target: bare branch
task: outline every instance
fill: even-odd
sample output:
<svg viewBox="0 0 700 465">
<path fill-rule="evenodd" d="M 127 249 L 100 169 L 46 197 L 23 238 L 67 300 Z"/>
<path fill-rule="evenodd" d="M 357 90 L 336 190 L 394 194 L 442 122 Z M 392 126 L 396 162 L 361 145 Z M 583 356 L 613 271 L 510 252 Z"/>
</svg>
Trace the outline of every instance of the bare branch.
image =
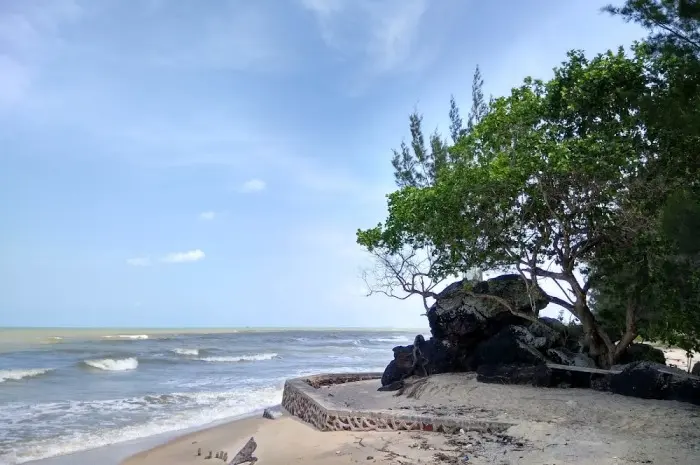
<svg viewBox="0 0 700 465">
<path fill-rule="evenodd" d="M 433 290 L 443 281 L 433 279 L 436 263 L 430 247 L 419 250 L 407 247 L 399 251 L 392 253 L 386 250 L 375 250 L 371 252 L 375 259 L 375 265 L 371 273 L 363 272 L 363 278 L 368 290 L 368 295 L 379 294 L 404 301 L 415 294 L 421 296 L 425 310 L 429 309 L 428 299 L 436 299 L 437 293 Z"/>
</svg>

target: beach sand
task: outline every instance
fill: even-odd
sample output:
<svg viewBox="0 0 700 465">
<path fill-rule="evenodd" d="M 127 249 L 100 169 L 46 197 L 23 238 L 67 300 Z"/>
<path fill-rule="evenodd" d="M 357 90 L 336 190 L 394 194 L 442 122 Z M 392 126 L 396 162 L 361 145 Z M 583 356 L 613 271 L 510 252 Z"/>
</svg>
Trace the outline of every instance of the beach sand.
<svg viewBox="0 0 700 465">
<path fill-rule="evenodd" d="M 240 420 L 187 435 L 150 450 L 138 454 L 124 461 L 122 465 L 152 465 L 161 464 L 176 465 L 215 464 L 224 462 L 216 459 L 206 460 L 205 455 L 211 451 L 216 452 L 222 450 L 228 453 L 228 461 L 232 460 L 234 456 L 250 438 L 254 437 L 258 446 L 253 455 L 259 459 L 258 464 L 309 464 L 307 465 L 370 463 L 426 463 L 434 463 L 434 455 L 446 447 L 447 438 L 442 435 L 424 433 L 392 432 L 388 433 L 368 432 L 320 432 L 293 417 L 287 415 L 275 420 L 252 418 Z M 202 456 L 195 455 L 199 447 L 202 451 Z"/>
<path fill-rule="evenodd" d="M 254 454 L 260 465 L 302 464 L 335 465 L 365 463 L 396 464 L 453 464 L 590 465 L 657 464 L 697 465 L 700 461 L 700 410 L 695 406 L 672 401 L 646 400 L 582 389 L 545 389 L 522 386 L 489 385 L 476 382 L 470 374 L 438 375 L 425 379 L 406 395 L 396 397 L 394 392 L 377 393 L 378 380 L 351 383 L 320 388 L 320 392 L 332 395 L 336 401 L 353 408 L 409 409 L 447 415 L 466 415 L 475 419 L 497 419 L 514 425 L 502 433 L 466 431 L 450 435 L 427 432 L 321 432 L 293 417 L 287 415 L 275 420 L 252 418 L 232 422 L 187 435 L 127 459 L 122 465 L 184 465 L 225 463 L 216 459 L 204 460 L 209 451 L 227 451 L 229 462 L 252 436 L 258 446 Z M 203 456 L 196 457 L 198 447 L 202 449 Z"/>
</svg>

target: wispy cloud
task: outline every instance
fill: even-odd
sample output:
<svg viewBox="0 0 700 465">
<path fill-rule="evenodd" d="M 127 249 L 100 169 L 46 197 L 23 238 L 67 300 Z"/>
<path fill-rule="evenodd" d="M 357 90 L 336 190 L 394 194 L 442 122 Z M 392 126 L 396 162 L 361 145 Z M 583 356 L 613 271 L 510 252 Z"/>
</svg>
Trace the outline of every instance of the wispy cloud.
<svg viewBox="0 0 700 465">
<path fill-rule="evenodd" d="M 217 215 L 217 213 L 213 211 L 206 211 L 201 213 L 200 213 L 199 217 L 201 220 L 208 221 L 214 220 Z"/>
<path fill-rule="evenodd" d="M 162 262 L 174 264 L 175 263 L 183 263 L 194 262 L 202 260 L 205 258 L 205 253 L 199 249 L 189 251 L 185 252 L 177 252 L 171 253 L 167 255 L 162 258 Z"/>
<path fill-rule="evenodd" d="M 136 257 L 134 258 L 130 258 L 126 260 L 127 264 L 131 266 L 140 267 L 146 267 L 151 265 L 151 261 L 150 258 L 146 257 Z"/>
<path fill-rule="evenodd" d="M 301 0 L 302 6 L 314 14 L 318 22 L 321 34 L 325 44 L 343 54 L 350 55 L 360 54 L 367 60 L 372 72 L 379 74 L 399 69 L 413 58 L 421 21 L 428 8 L 428 0 L 390 0 L 379 2 L 368 0 Z"/>
<path fill-rule="evenodd" d="M 262 180 L 256 178 L 248 180 L 241 185 L 239 190 L 243 193 L 253 193 L 263 191 L 266 187 L 266 183 Z"/>
<path fill-rule="evenodd" d="M 0 106 L 4 106 L 19 103 L 29 91 L 40 70 L 41 64 L 50 58 L 56 47 L 62 43 L 61 30 L 64 25 L 77 20 L 82 16 L 83 10 L 75 0 L 55 0 L 35 2 L 8 2 L 0 8 Z"/>
</svg>

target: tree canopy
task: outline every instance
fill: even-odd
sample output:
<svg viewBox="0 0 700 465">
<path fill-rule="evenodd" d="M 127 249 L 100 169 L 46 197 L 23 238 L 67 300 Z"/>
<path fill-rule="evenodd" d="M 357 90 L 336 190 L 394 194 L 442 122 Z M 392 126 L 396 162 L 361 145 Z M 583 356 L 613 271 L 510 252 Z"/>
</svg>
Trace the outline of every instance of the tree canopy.
<svg viewBox="0 0 700 465">
<path fill-rule="evenodd" d="M 700 216 L 700 76 L 697 15 L 666 0 L 629 0 L 622 8 L 607 7 L 607 11 L 650 28 L 650 36 L 627 51 L 621 48 L 588 59 L 583 51 L 571 51 L 549 81 L 527 78 L 507 96 L 484 102 L 479 71 L 474 78 L 474 101 L 467 126 L 463 127 L 454 98 L 450 101 L 450 145 L 436 132 L 430 138 L 431 151 L 424 148 L 420 114 L 410 115 L 411 145 L 403 144 L 393 159 L 398 190 L 388 196 L 388 218 L 376 227 L 358 231 L 358 243 L 376 255 L 390 260 L 427 249 L 428 269 L 413 268 L 413 277 L 434 282 L 475 269 L 516 270 L 538 287 L 538 279 L 553 279 L 567 298 L 550 296 L 551 301 L 567 309 L 582 322 L 593 355 L 601 365 L 611 365 L 637 335 L 677 343 L 688 349 L 700 350 L 700 265 L 697 235 Z M 409 285 L 401 287 L 407 294 L 416 288 Z"/>
</svg>

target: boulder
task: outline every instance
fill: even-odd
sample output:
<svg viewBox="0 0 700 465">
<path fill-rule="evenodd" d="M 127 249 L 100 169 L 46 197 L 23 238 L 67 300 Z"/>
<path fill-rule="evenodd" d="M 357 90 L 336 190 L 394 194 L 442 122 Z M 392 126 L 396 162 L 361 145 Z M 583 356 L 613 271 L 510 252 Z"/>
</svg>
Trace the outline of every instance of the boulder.
<svg viewBox="0 0 700 465">
<path fill-rule="evenodd" d="M 696 362 L 693 366 L 691 370 L 691 374 L 696 376 L 700 376 L 700 362 Z"/>
<path fill-rule="evenodd" d="M 694 403 L 700 406 L 700 377 L 691 375 L 679 369 L 656 363 L 645 361 L 638 361 L 625 366 L 623 372 L 610 376 L 610 390 L 615 393 L 623 395 L 651 399 L 675 400 Z"/>
<path fill-rule="evenodd" d="M 280 418 L 283 414 L 280 408 L 278 407 L 276 408 L 268 408 L 264 409 L 263 414 L 263 418 L 274 420 Z"/>
<path fill-rule="evenodd" d="M 494 335 L 506 326 L 524 324 L 524 319 L 514 315 L 503 305 L 494 299 L 473 294 L 492 295 L 504 300 L 517 311 L 535 318 L 538 312 L 548 304 L 548 300 L 542 292 L 533 291 L 532 299 L 528 294 L 526 284 L 519 274 L 507 274 L 476 283 L 468 280 L 458 281 L 450 285 L 438 294 L 435 302 L 428 311 L 427 315 L 433 338 L 443 341 L 451 354 L 452 361 L 466 371 L 470 368 L 471 356 L 477 345 Z"/>
<path fill-rule="evenodd" d="M 552 382 L 552 370 L 545 365 L 500 364 L 495 365 L 480 365 L 477 370 L 477 381 L 485 383 L 504 384 L 533 385 L 531 386 L 549 387 Z"/>
<path fill-rule="evenodd" d="M 637 343 L 633 343 L 623 352 L 618 360 L 618 364 L 627 364 L 638 361 L 647 361 L 662 364 L 666 364 L 666 360 L 663 351 L 648 344 Z"/>
<path fill-rule="evenodd" d="M 563 365 L 582 367 L 592 368 L 596 367 L 595 361 L 585 354 L 579 353 L 575 353 L 564 347 L 549 348 L 546 353 L 549 360 L 555 363 Z"/>
<path fill-rule="evenodd" d="M 413 366 L 413 345 L 406 346 L 397 346 L 393 348 L 394 359 L 388 364 L 383 373 L 381 381 L 382 386 L 387 386 L 398 381 L 411 374 L 411 370 Z M 421 350 L 425 359 L 427 359 L 426 371 L 430 375 L 455 371 L 450 359 L 446 346 L 441 342 L 432 337 L 421 345 Z"/>
<path fill-rule="evenodd" d="M 507 364 L 537 365 L 547 363 L 545 357 L 537 350 L 533 346 L 536 339 L 525 327 L 515 325 L 511 325 L 504 328 L 491 338 L 479 344 L 475 352 L 473 366 Z"/>
<path fill-rule="evenodd" d="M 565 325 L 566 331 L 564 336 L 562 345 L 573 352 L 579 353 L 588 352 L 588 346 L 584 336 L 584 330 L 582 324 L 571 324 Z"/>
<path fill-rule="evenodd" d="M 557 319 L 548 317 L 540 317 L 537 322 L 532 322 L 527 328 L 534 337 L 543 339 L 544 343 L 538 348 L 545 349 L 552 347 L 556 345 L 560 345 L 565 338 L 567 333 L 567 327 Z"/>
<path fill-rule="evenodd" d="M 401 380 L 404 377 L 408 375 L 412 367 L 412 345 L 407 346 L 398 346 L 393 348 L 394 359 L 389 362 L 382 375 L 381 382 L 382 386 L 386 386 Z"/>
</svg>

